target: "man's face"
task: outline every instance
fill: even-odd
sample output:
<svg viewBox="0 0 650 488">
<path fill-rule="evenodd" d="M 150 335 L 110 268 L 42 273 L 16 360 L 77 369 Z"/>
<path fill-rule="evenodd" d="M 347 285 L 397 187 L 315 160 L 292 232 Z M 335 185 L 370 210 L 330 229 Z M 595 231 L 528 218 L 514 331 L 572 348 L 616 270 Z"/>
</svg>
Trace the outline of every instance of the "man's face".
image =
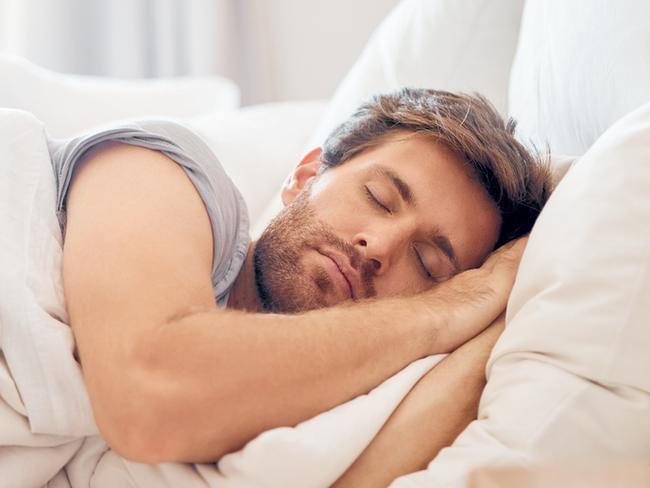
<svg viewBox="0 0 650 488">
<path fill-rule="evenodd" d="M 302 189 L 268 227 L 256 244 L 254 259 L 258 293 L 266 310 L 277 312 L 298 312 L 364 298 L 411 295 L 423 291 L 463 270 L 480 265 L 497 241 L 500 224 L 498 209 L 480 184 L 460 159 L 444 146 L 420 135 L 402 132 L 393 135 L 380 145 L 370 149 L 342 164 L 311 178 L 306 178 Z"/>
</svg>

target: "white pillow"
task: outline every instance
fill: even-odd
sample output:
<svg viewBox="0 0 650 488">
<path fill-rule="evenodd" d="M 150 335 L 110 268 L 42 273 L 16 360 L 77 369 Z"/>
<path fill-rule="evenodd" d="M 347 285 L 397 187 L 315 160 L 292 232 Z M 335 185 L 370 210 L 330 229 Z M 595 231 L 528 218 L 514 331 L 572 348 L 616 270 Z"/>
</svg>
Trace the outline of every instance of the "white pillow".
<svg viewBox="0 0 650 488">
<path fill-rule="evenodd" d="M 314 147 L 320 145 L 332 129 L 347 118 L 362 102 L 372 95 L 405 86 L 420 87 L 469 92 L 476 91 L 485 95 L 505 115 L 509 73 L 516 48 L 523 1 L 519 0 L 403 0 L 380 25 L 369 40 L 361 55 L 338 88 L 328 108 L 327 113 L 312 139 Z"/>
<path fill-rule="evenodd" d="M 225 78 L 214 76 L 208 77 L 126 80 L 64 74 L 47 70 L 19 57 L 0 54 L 0 107 L 24 110 L 32 113 L 44 123 L 49 135 L 56 137 L 68 137 L 98 125 L 102 125 L 111 121 L 133 117 L 152 116 L 182 117 L 208 113 L 216 110 L 233 109 L 239 105 L 239 90 L 233 82 Z"/>
<path fill-rule="evenodd" d="M 395 488 L 434 486 L 462 487 L 471 469 L 480 465 L 539 462 L 583 464 L 634 461 L 647 462 L 650 457 L 650 186 L 650 103 L 618 121 L 574 164 L 554 192 L 533 229 L 508 306 L 506 330 L 494 348 L 488 366 L 489 381 L 481 399 L 478 420 L 469 425 L 450 448 L 444 449 L 429 465 L 428 470 L 405 477 L 391 485 Z"/>
<path fill-rule="evenodd" d="M 548 143 L 554 153 L 583 154 L 608 127 L 623 115 L 650 100 L 650 2 L 643 0 L 527 0 L 523 15 L 519 44 L 512 70 L 509 98 L 510 114 L 518 120 L 520 136 L 543 148 Z"/>
</svg>

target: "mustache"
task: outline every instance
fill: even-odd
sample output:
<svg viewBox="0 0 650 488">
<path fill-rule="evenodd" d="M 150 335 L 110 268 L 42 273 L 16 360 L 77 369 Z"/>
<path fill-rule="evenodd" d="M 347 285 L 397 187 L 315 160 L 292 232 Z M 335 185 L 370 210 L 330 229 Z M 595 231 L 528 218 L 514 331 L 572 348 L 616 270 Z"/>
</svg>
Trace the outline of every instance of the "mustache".
<svg viewBox="0 0 650 488">
<path fill-rule="evenodd" d="M 324 272 L 319 276 L 308 276 L 301 264 L 301 255 L 311 250 L 328 247 L 349 259 L 349 265 L 359 273 L 360 283 L 359 298 L 371 298 L 377 295 L 374 283 L 377 268 L 374 261 L 365 259 L 362 253 L 351 243 L 338 237 L 333 227 L 318 218 L 315 211 L 308 198 L 308 192 L 304 190 L 271 221 L 255 244 L 253 260 L 256 290 L 258 297 L 264 310 L 270 312 L 293 313 L 327 306 L 318 293 L 305 294 L 295 287 L 305 283 L 305 291 L 310 289 L 308 281 L 313 280 L 318 288 L 327 289 L 331 286 L 328 275 Z"/>
<path fill-rule="evenodd" d="M 364 259 L 361 253 L 350 243 L 340 238 L 322 222 L 316 220 L 310 236 L 305 241 L 305 247 L 316 248 L 324 244 L 328 245 L 345 255 L 349 259 L 351 267 L 355 269 L 360 275 L 364 293 L 364 298 L 370 298 L 376 296 L 376 291 L 374 285 L 374 278 L 376 270 L 376 265 L 370 260 Z"/>
</svg>

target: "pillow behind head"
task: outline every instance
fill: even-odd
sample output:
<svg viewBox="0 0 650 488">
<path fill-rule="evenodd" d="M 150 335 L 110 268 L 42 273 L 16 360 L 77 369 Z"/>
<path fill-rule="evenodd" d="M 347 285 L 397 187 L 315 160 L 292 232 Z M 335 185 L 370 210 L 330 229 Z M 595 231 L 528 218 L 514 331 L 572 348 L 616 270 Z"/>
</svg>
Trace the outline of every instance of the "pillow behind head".
<svg viewBox="0 0 650 488">
<path fill-rule="evenodd" d="M 372 35 L 361 55 L 338 88 L 319 127 L 312 139 L 312 147 L 320 145 L 331 130 L 353 113 L 359 105 L 372 95 L 406 86 L 465 92 L 479 92 L 488 98 L 502 114 L 506 113 L 507 86 L 510 69 L 516 46 L 523 2 L 519 0 L 403 0 L 387 17 Z"/>
<path fill-rule="evenodd" d="M 510 113 L 519 123 L 519 135 L 542 148 L 548 143 L 554 153 L 583 154 L 609 126 L 625 114 L 650 100 L 650 2 L 643 0 L 528 0 L 522 17 L 520 39 L 512 69 L 509 96 Z"/>
</svg>

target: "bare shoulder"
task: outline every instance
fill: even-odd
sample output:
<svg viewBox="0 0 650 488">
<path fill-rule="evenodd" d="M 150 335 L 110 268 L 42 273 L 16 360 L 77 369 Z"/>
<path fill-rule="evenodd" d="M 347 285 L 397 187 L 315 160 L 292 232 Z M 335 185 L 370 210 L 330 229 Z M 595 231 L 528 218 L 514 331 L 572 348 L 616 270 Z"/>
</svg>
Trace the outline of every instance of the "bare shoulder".
<svg viewBox="0 0 650 488">
<path fill-rule="evenodd" d="M 209 218 L 201 197 L 181 167 L 162 152 L 120 143 L 104 143 L 86 155 L 75 170 L 67 198 L 67 226 L 64 246 L 63 275 L 66 303 L 93 406 L 97 407 L 104 395 L 110 395 L 110 376 L 121 374 L 120 367 L 127 367 L 131 346 L 157 326 L 192 310 L 216 309 L 211 282 L 213 239 Z"/>
</svg>

